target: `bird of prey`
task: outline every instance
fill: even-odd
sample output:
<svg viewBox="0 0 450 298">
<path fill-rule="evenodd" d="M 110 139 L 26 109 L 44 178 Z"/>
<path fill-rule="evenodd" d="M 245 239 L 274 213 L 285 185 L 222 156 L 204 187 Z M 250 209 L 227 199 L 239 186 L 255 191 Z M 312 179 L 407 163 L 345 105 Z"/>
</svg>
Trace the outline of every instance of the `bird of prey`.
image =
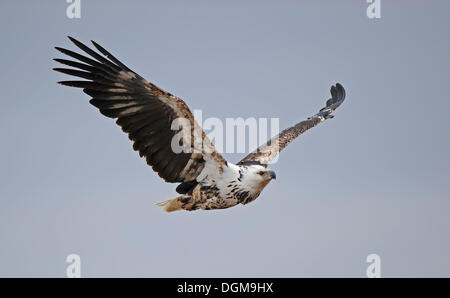
<svg viewBox="0 0 450 298">
<path fill-rule="evenodd" d="M 133 143 L 133 147 L 166 182 L 179 183 L 176 189 L 180 196 L 158 204 L 168 212 L 179 210 L 207 210 L 228 208 L 240 204 L 247 204 L 255 200 L 270 181 L 276 178 L 275 172 L 268 168 L 269 163 L 292 141 L 307 130 L 332 117 L 331 113 L 342 104 L 345 98 L 345 90 L 339 83 L 331 87 L 331 98 L 326 101 L 326 106 L 313 116 L 283 131 L 235 164 L 226 161 L 216 149 L 194 118 L 190 110 L 184 101 L 156 86 L 131 70 L 96 42 L 91 41 L 98 52 L 71 37 L 68 38 L 88 56 L 83 55 L 67 49 L 56 47 L 56 49 L 75 60 L 59 59 L 54 60 L 72 68 L 53 68 L 58 72 L 84 79 L 84 80 L 59 81 L 63 85 L 80 88 L 91 97 L 90 103 L 99 109 L 101 114 L 114 119 Z M 173 149 L 172 142 L 175 136 L 181 133 L 183 137 L 176 141 L 184 148 L 191 146 L 190 150 L 177 151 Z M 177 129 L 173 129 L 172 122 L 176 119 L 186 119 Z M 197 135 L 201 142 L 194 141 Z M 190 129 L 184 129 L 183 125 Z"/>
</svg>

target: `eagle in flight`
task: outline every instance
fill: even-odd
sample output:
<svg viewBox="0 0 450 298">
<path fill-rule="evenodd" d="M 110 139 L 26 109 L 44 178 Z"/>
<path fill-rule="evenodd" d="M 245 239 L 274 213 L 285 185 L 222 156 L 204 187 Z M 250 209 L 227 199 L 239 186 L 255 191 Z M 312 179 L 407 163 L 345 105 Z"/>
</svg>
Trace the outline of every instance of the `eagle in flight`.
<svg viewBox="0 0 450 298">
<path fill-rule="evenodd" d="M 57 59 L 53 60 L 72 68 L 54 68 L 55 71 L 84 79 L 80 80 L 59 81 L 63 85 L 80 88 L 91 97 L 90 103 L 99 109 L 101 114 L 114 119 L 133 143 L 133 147 L 166 182 L 180 183 L 176 189 L 180 196 L 158 204 L 168 212 L 179 210 L 186 210 L 190 211 L 200 209 L 207 210 L 228 208 L 240 204 L 247 204 L 256 199 L 267 184 L 276 177 L 275 172 L 267 168 L 269 163 L 292 141 L 307 130 L 332 117 L 331 113 L 342 104 L 345 98 L 345 90 L 339 83 L 331 87 L 331 98 L 326 101 L 326 106 L 313 116 L 285 130 L 251 153 L 236 164 L 228 163 L 215 148 L 202 129 L 194 119 L 193 115 L 184 101 L 154 85 L 130 69 L 97 43 L 92 41 L 98 52 L 69 36 L 73 43 L 90 57 L 85 56 L 70 50 L 58 47 L 56 49 L 75 60 Z M 179 141 L 182 146 L 190 145 L 192 150 L 183 150 L 177 153 L 172 148 L 172 140 L 177 133 L 185 134 Z M 191 129 L 173 129 L 171 122 L 178 118 L 186 119 L 185 124 L 189 125 Z M 200 142 L 195 141 L 195 136 L 199 136 Z M 186 140 L 191 140 L 189 144 L 182 144 Z"/>
</svg>

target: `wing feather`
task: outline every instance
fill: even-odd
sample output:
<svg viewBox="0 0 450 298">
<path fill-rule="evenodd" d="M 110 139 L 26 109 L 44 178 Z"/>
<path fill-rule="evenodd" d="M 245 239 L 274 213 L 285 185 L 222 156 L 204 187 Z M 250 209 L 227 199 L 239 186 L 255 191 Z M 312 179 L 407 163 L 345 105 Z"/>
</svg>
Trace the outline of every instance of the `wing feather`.
<svg viewBox="0 0 450 298">
<path fill-rule="evenodd" d="M 86 80 L 72 80 L 58 82 L 63 85 L 80 88 L 91 97 L 90 103 L 97 108 L 105 116 L 117 119 L 116 122 L 133 142 L 133 149 L 139 152 L 140 156 L 145 157 L 148 164 L 167 182 L 186 182 L 195 180 L 205 166 L 205 162 L 212 162 L 219 166 L 227 163 L 222 156 L 218 153 L 200 126 L 196 123 L 192 114 L 185 102 L 149 82 L 131 70 L 97 43 L 91 41 L 99 53 L 73 38 L 68 38 L 80 49 L 87 54 L 90 58 L 70 50 L 58 47 L 55 48 L 62 53 L 76 60 L 76 61 L 58 58 L 54 61 L 73 68 L 53 68 L 58 72 Z M 178 118 L 184 118 L 189 120 L 191 145 L 195 154 L 188 152 L 175 153 L 171 147 L 171 141 L 176 134 L 183 130 L 171 130 L 172 121 Z M 202 138 L 200 144 L 194 142 L 194 135 Z"/>
<path fill-rule="evenodd" d="M 341 105 L 345 98 L 345 90 L 341 84 L 337 83 L 336 85 L 331 87 L 330 92 L 332 97 L 326 101 L 326 106 L 319 111 L 318 113 L 304 121 L 300 122 L 289 128 L 284 130 L 265 144 L 261 146 L 241 160 L 238 164 L 248 164 L 257 163 L 266 166 L 291 142 L 306 131 L 322 122 L 326 119 L 333 118 L 332 112 Z"/>
</svg>

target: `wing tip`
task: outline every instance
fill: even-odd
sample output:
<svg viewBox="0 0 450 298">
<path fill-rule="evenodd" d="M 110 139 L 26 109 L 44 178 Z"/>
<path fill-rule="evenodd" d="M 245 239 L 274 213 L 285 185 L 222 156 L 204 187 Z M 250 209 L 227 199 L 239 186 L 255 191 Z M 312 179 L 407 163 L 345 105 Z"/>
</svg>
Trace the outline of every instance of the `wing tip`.
<svg viewBox="0 0 450 298">
<path fill-rule="evenodd" d="M 335 85 L 336 90 L 338 94 L 337 94 L 340 100 L 344 100 L 345 98 L 346 92 L 345 94 L 345 89 L 338 81 Z"/>
<path fill-rule="evenodd" d="M 339 107 L 345 99 L 346 95 L 346 93 L 344 87 L 338 81 L 336 84 L 331 86 L 330 90 L 331 96 L 331 98 L 326 101 L 326 106 L 320 110 L 318 114 L 315 115 L 325 118 L 323 119 L 330 119 L 334 117 L 334 116 L 330 114 Z"/>
<path fill-rule="evenodd" d="M 75 38 L 71 36 L 67 36 L 68 39 L 77 46 L 80 47 L 86 46 L 84 44 Z"/>
</svg>

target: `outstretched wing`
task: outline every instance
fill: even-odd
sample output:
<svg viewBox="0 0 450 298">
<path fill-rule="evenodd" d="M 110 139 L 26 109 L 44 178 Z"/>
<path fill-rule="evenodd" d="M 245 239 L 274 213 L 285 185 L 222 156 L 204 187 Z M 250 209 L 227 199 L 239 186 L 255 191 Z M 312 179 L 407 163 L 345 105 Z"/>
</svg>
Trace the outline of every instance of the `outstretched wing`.
<svg viewBox="0 0 450 298">
<path fill-rule="evenodd" d="M 238 164 L 248 164 L 255 163 L 267 166 L 279 153 L 282 150 L 292 141 L 307 130 L 317 125 L 326 119 L 335 117 L 331 113 L 341 105 L 345 98 L 345 91 L 341 84 L 337 83 L 336 86 L 332 86 L 330 91 L 332 96 L 326 103 L 326 107 L 322 108 L 318 113 L 304 121 L 301 122 L 289 128 L 284 130 L 279 134 L 241 160 Z"/>
<path fill-rule="evenodd" d="M 90 58 L 66 49 L 56 47 L 60 52 L 77 60 L 53 59 L 58 62 L 74 68 L 54 68 L 55 71 L 85 79 L 74 81 L 61 81 L 60 84 L 80 88 L 93 98 L 89 102 L 99 109 L 103 115 L 117 120 L 116 122 L 134 143 L 132 148 L 140 153 L 140 157 L 145 156 L 147 162 L 166 182 L 183 182 L 195 180 L 207 163 L 213 163 L 217 168 L 226 163 L 222 156 L 218 153 L 199 125 L 195 121 L 191 112 L 184 101 L 161 89 L 146 80 L 131 70 L 102 47 L 93 41 L 91 41 L 100 54 L 75 39 L 68 37 L 75 45 L 90 56 Z M 178 121 L 177 129 L 173 130 L 172 121 L 176 119 L 182 119 L 186 121 Z M 177 150 L 173 150 L 174 144 L 178 146 Z M 173 144 L 174 135 L 178 137 Z"/>
</svg>

